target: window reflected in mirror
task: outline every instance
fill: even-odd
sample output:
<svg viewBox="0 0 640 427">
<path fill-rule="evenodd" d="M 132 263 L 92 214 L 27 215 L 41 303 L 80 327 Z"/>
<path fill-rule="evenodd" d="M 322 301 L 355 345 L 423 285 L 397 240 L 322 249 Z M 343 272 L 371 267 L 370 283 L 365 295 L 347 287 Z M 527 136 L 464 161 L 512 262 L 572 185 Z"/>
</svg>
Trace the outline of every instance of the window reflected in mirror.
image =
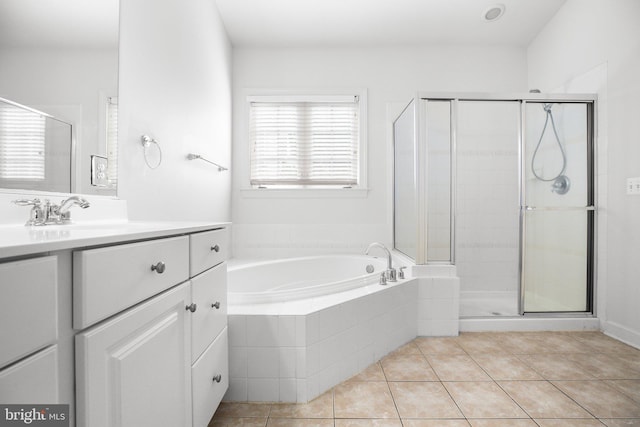
<svg viewBox="0 0 640 427">
<path fill-rule="evenodd" d="M 71 184 L 71 154 L 72 140 L 71 125 L 40 112 L 0 99 L 0 188 L 38 190 L 58 192 L 68 192 Z"/>
</svg>

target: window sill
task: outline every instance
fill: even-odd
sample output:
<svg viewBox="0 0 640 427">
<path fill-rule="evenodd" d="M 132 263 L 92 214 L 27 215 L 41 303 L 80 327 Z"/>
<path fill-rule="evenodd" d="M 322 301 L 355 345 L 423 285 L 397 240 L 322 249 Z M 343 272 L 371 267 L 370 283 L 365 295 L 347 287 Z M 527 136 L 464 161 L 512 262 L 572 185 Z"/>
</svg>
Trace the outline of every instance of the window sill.
<svg viewBox="0 0 640 427">
<path fill-rule="evenodd" d="M 365 198 L 368 196 L 369 188 L 337 188 L 323 189 L 319 188 L 315 189 L 304 188 L 294 189 L 290 188 L 286 189 L 270 188 L 245 188 L 239 190 L 243 198 Z"/>
</svg>

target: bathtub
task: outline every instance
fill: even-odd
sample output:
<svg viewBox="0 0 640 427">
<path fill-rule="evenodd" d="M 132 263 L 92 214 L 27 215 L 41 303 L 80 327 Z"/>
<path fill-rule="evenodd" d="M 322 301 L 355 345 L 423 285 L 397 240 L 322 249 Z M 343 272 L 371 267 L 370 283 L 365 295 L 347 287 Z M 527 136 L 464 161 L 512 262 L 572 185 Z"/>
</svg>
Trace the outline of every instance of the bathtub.
<svg viewBox="0 0 640 427">
<path fill-rule="evenodd" d="M 229 260 L 228 272 L 229 388 L 223 400 L 245 402 L 307 402 L 352 376 L 416 336 L 418 288 L 416 279 L 409 278 L 379 285 L 380 274 L 386 269 L 387 258 L 377 258 L 361 255 L 330 255 L 255 262 L 239 259 Z M 409 265 L 396 259 L 393 266 Z"/>
<path fill-rule="evenodd" d="M 274 303 L 311 298 L 338 293 L 365 286 L 379 283 L 381 273 L 386 269 L 386 260 L 362 255 L 332 255 L 294 258 L 246 263 L 231 263 L 228 270 L 228 297 L 229 305 Z"/>
</svg>

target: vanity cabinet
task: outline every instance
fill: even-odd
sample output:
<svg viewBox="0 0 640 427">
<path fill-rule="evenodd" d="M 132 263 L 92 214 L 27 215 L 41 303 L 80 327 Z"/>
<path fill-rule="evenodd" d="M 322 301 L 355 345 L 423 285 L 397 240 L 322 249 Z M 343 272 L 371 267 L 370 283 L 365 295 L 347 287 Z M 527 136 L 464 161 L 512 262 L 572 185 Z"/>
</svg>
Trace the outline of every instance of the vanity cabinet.
<svg viewBox="0 0 640 427">
<path fill-rule="evenodd" d="M 154 240 L 74 251 L 74 326 L 85 329 L 76 335 L 76 397 L 78 426 L 94 427 L 111 426 L 133 427 L 180 426 L 206 427 L 228 387 L 227 289 L 226 278 L 227 230 L 222 228 L 213 230 Z"/>
<path fill-rule="evenodd" d="M 4 404 L 32 402 L 37 403 L 59 403 L 58 353 L 57 345 L 58 333 L 58 306 L 57 302 L 58 288 L 57 259 L 54 255 L 1 263 L 0 264 L 0 326 L 0 396 L 0 402 Z"/>
</svg>

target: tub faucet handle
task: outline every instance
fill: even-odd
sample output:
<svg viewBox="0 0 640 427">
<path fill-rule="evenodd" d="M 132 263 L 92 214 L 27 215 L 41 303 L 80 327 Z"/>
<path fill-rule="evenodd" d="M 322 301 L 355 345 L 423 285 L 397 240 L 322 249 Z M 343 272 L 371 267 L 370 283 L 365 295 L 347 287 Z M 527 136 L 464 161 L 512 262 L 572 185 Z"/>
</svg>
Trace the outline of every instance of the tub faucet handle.
<svg viewBox="0 0 640 427">
<path fill-rule="evenodd" d="M 387 285 L 387 281 L 386 272 L 382 272 L 380 275 L 380 279 L 379 284 L 382 285 Z"/>
<path fill-rule="evenodd" d="M 404 269 L 408 268 L 405 266 L 401 266 L 399 269 L 398 274 L 398 278 L 401 279 L 405 279 L 405 276 Z"/>
</svg>

